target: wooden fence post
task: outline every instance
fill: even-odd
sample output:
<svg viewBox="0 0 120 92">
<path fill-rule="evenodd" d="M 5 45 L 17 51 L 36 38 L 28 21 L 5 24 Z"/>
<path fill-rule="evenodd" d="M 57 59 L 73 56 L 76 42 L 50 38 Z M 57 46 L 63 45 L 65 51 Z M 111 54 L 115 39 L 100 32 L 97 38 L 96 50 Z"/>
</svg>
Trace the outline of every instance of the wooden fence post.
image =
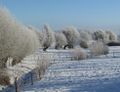
<svg viewBox="0 0 120 92">
<path fill-rule="evenodd" d="M 15 92 L 19 92 L 18 88 L 17 77 L 15 77 L 15 84 L 14 82 L 15 88 Z"/>
<path fill-rule="evenodd" d="M 33 75 L 31 71 L 30 75 L 31 85 L 33 85 Z"/>
<path fill-rule="evenodd" d="M 115 58 L 115 54 L 114 56 L 115 53 L 113 51 L 113 58 Z"/>
</svg>

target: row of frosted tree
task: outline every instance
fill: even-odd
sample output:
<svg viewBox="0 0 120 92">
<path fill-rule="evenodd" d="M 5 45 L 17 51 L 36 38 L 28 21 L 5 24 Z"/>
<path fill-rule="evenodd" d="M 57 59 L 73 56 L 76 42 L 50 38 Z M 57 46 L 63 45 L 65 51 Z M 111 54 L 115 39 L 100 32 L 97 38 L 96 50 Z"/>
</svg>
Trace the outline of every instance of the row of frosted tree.
<svg viewBox="0 0 120 92">
<path fill-rule="evenodd" d="M 4 7 L 1 7 L 0 10 L 0 68 L 2 69 L 6 68 L 6 63 L 9 57 L 13 59 L 12 64 L 13 65 L 20 62 L 24 57 L 31 54 L 37 50 L 37 49 L 42 48 L 44 52 L 45 51 L 49 48 L 51 47 L 57 49 L 64 49 L 68 48 L 68 49 L 76 47 L 74 46 L 79 46 L 83 48 L 88 48 L 89 46 L 92 42 L 100 40 L 101 41 L 105 44 L 112 42 L 118 42 L 118 37 L 114 32 L 110 31 L 99 30 L 92 32 L 90 31 L 80 30 L 72 26 L 73 27 L 67 27 L 63 29 L 60 31 L 53 31 L 53 29 L 48 25 L 43 25 L 45 26 L 41 29 L 38 29 L 32 26 L 26 26 L 21 23 L 13 17 L 9 11 Z"/>
</svg>

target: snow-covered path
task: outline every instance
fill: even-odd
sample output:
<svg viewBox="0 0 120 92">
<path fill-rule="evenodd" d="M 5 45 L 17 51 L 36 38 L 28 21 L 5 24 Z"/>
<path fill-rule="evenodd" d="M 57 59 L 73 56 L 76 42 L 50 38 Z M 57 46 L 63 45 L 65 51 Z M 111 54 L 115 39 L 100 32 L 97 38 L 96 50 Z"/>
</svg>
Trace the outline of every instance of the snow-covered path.
<svg viewBox="0 0 120 92">
<path fill-rule="evenodd" d="M 64 58 L 65 54 L 64 52 L 60 60 L 56 61 L 55 62 L 54 64 L 49 67 L 45 74 L 43 79 L 34 83 L 34 85 L 28 85 L 23 88 L 23 92 L 120 92 L 120 58 L 108 58 L 94 59 L 90 59 L 78 61 L 71 61 L 70 58 Z"/>
</svg>

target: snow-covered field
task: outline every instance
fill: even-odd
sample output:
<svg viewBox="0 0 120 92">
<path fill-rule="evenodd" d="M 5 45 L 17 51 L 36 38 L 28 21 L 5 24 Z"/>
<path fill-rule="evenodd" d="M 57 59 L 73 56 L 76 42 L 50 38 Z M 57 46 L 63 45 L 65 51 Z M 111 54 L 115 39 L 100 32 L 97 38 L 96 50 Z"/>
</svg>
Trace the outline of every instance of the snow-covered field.
<svg viewBox="0 0 120 92">
<path fill-rule="evenodd" d="M 77 61 L 71 61 L 70 58 L 67 58 L 65 57 L 67 53 L 63 51 L 58 51 L 62 53 L 61 54 L 58 58 L 59 58 L 54 64 L 49 67 L 44 76 L 44 78 L 42 78 L 42 80 L 35 82 L 34 85 L 27 85 L 23 88 L 22 92 L 119 92 L 120 90 L 119 86 L 120 84 L 120 58 L 119 53 L 115 53 L 114 56 L 118 56 L 114 58 L 112 53 L 106 56 L 102 56 L 98 58 L 92 59 L 83 60 Z M 110 52 L 119 52 L 120 51 L 119 47 L 111 47 L 110 50 Z M 50 52 L 54 52 L 56 51 L 47 51 Z M 57 51 L 55 52 L 57 53 Z"/>
<path fill-rule="evenodd" d="M 32 85 L 28 84 L 24 86 L 21 90 L 23 92 L 119 92 L 120 90 L 119 86 L 120 84 L 120 47 L 111 47 L 110 50 L 110 54 L 109 54 L 106 56 L 103 55 L 103 56 L 91 58 L 89 59 L 77 61 L 78 60 L 71 60 L 71 50 L 48 50 L 47 53 L 51 54 L 51 55 L 53 59 L 52 63 L 53 63 L 47 70 L 44 76 L 41 80 L 34 82 L 34 84 Z M 35 61 L 32 61 L 34 57 L 30 56 L 24 60 L 28 64 L 23 64 L 24 65 L 21 67 L 23 68 L 24 66 L 27 67 L 32 68 L 27 70 L 24 69 L 18 68 L 16 68 L 22 64 L 20 64 L 11 69 L 17 69 L 17 72 L 20 71 L 24 70 L 25 71 L 22 75 L 23 75 L 26 73 L 27 73 L 36 67 Z M 114 53 L 113 55 L 113 52 L 117 52 L 119 53 Z M 30 62 L 31 59 L 32 62 Z M 18 75 L 19 77 L 19 72 Z M 44 52 L 43 54 L 45 54 Z M 28 60 L 29 58 L 30 60 Z"/>
</svg>

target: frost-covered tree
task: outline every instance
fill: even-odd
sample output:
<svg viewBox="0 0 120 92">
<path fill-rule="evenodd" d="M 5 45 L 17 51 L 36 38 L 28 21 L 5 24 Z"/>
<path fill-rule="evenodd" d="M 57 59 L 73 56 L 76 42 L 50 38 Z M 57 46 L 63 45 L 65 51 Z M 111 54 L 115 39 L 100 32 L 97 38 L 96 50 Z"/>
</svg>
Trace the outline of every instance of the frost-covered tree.
<svg viewBox="0 0 120 92">
<path fill-rule="evenodd" d="M 99 31 L 95 31 L 93 34 L 94 36 L 94 40 L 101 40 L 105 43 L 107 43 L 109 40 L 108 36 L 104 30 L 97 30 Z"/>
<path fill-rule="evenodd" d="M 71 48 L 75 48 L 73 47 L 79 43 L 80 35 L 76 28 L 72 26 L 73 27 L 68 27 L 63 30 L 63 34 L 66 36 L 67 42 L 68 43 L 64 48 L 65 50 L 66 47 Z"/>
<path fill-rule="evenodd" d="M 10 13 L 6 8 L 2 7 L 0 7 L 0 68 L 4 68 L 6 67 L 6 63 L 9 57 L 13 58 L 13 64 L 15 64 L 19 62 L 26 56 L 32 53 L 39 47 L 39 43 L 38 38 L 35 32 L 34 31 L 29 29 L 25 26 L 17 21 Z"/>
<path fill-rule="evenodd" d="M 80 31 L 82 30 L 79 31 L 80 35 L 80 46 L 84 48 L 87 48 L 88 47 L 88 43 L 92 40 L 92 34 L 90 32 L 86 31 Z"/>
<path fill-rule="evenodd" d="M 36 32 L 37 36 L 39 40 L 40 46 L 38 47 L 41 47 L 44 41 L 43 37 L 44 38 L 43 32 L 33 26 L 29 25 L 31 26 L 28 26 L 28 28 Z"/>
<path fill-rule="evenodd" d="M 88 42 L 84 40 L 81 40 L 80 43 L 80 47 L 84 48 L 88 48 Z"/>
<path fill-rule="evenodd" d="M 46 24 L 46 26 L 45 24 L 42 31 L 43 33 L 43 38 L 44 36 L 43 41 L 44 39 L 43 44 L 43 51 L 45 51 L 55 42 L 55 38 L 54 33 L 50 27 L 50 26 Z"/>
<path fill-rule="evenodd" d="M 87 31 L 79 31 L 81 39 L 82 40 L 87 41 L 92 40 L 92 35 Z"/>
<path fill-rule="evenodd" d="M 110 31 L 106 31 L 106 33 L 108 36 L 109 42 L 117 42 L 118 41 L 118 37 L 114 32 Z"/>
<path fill-rule="evenodd" d="M 117 38 L 118 38 L 118 42 L 120 42 L 120 35 L 118 35 Z"/>
<path fill-rule="evenodd" d="M 99 31 L 94 32 L 94 39 L 97 40 L 102 39 L 103 41 L 104 37 L 103 31 L 99 30 Z"/>
<path fill-rule="evenodd" d="M 17 48 L 15 49 L 18 50 L 16 49 L 20 49 L 17 51 L 20 51 L 16 53 L 16 52 L 15 50 L 15 53 L 13 53 L 12 57 L 14 57 L 13 62 L 14 60 L 13 64 L 14 64 L 18 63 L 16 61 L 20 62 L 24 57 L 33 53 L 40 47 L 39 41 L 36 33 L 34 30 L 31 30 L 26 27 L 25 27 L 23 32 L 21 33 L 24 33 L 20 35 L 25 37 L 22 38 L 18 38 L 22 40 L 18 40 L 21 42 L 18 42 L 22 44 L 18 46 L 17 45 L 17 41 L 16 44 Z"/>
<path fill-rule="evenodd" d="M 57 49 L 61 48 L 67 44 L 67 40 L 65 36 L 62 32 L 55 32 L 55 42 L 56 40 L 55 45 L 55 49 Z"/>
</svg>

